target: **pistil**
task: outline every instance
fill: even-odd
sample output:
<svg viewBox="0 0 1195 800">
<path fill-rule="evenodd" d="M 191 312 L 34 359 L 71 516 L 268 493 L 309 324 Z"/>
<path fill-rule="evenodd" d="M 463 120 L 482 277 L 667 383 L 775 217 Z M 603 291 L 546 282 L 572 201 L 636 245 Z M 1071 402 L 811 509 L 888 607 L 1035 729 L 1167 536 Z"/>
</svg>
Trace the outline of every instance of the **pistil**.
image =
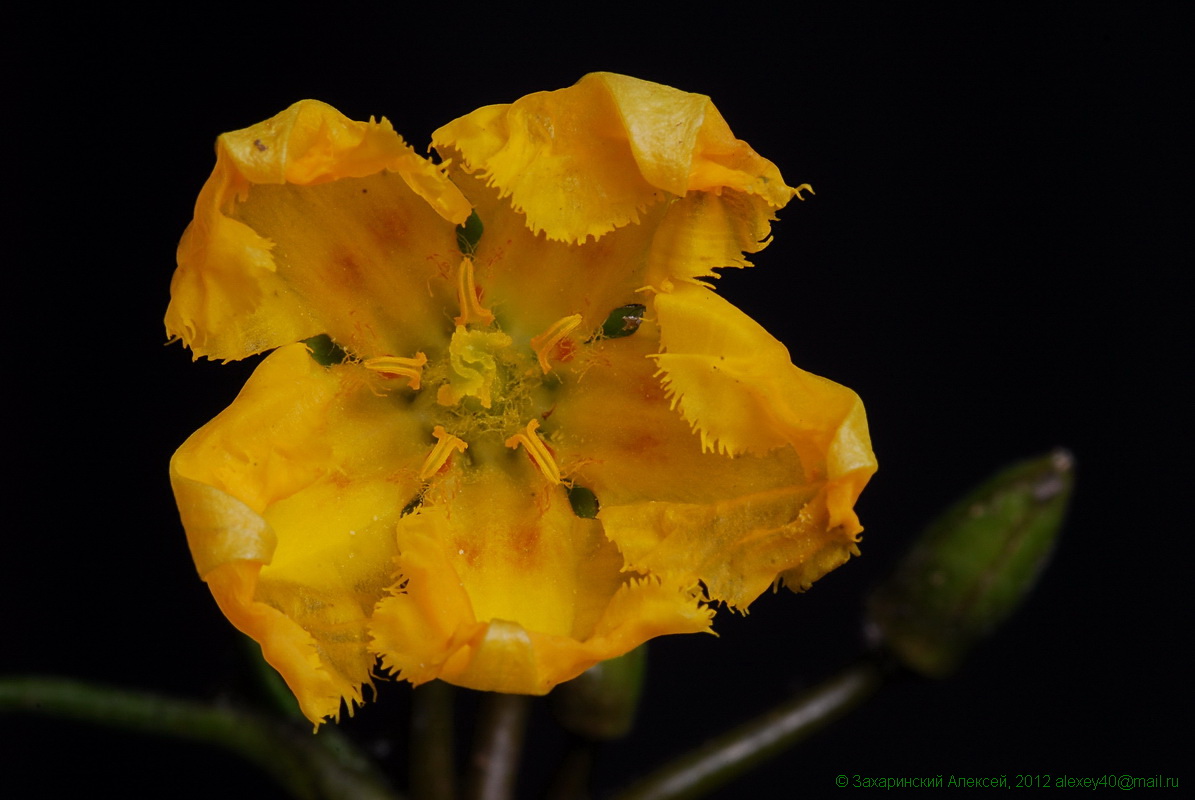
<svg viewBox="0 0 1195 800">
<path fill-rule="evenodd" d="M 470 330 L 458 325 L 452 337 L 449 347 L 449 359 L 451 370 L 448 382 L 441 385 L 437 392 L 437 403 L 446 406 L 455 406 L 466 396 L 474 396 L 483 408 L 490 409 L 492 404 L 492 392 L 496 389 L 502 392 L 498 372 L 498 356 L 511 345 L 511 338 L 500 331 L 486 331 Z"/>
</svg>

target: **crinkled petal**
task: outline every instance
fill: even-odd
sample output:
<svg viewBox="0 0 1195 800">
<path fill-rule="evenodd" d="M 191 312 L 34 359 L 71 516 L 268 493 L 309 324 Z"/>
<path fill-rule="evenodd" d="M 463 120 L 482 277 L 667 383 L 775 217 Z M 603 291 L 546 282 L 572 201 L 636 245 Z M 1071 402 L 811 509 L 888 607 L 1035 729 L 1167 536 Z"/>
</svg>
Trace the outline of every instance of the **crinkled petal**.
<svg viewBox="0 0 1195 800">
<path fill-rule="evenodd" d="M 703 582 L 711 598 L 742 608 L 773 584 L 779 572 L 793 569 L 793 586 L 804 586 L 842 562 L 854 549 L 854 529 L 831 530 L 823 499 L 824 485 L 813 463 L 810 475 L 796 449 L 785 444 L 732 458 L 706 447 L 671 403 L 657 376 L 653 356 L 659 345 L 658 327 L 649 317 L 633 336 L 594 343 L 588 355 L 560 368 L 569 375 L 549 422 L 559 432 L 553 441 L 566 477 L 594 492 L 600 505 L 599 519 L 627 561 L 627 567 L 656 575 L 677 586 Z"/>
<path fill-rule="evenodd" d="M 233 404 L 184 443 L 171 460 L 172 483 L 196 566 L 230 621 L 261 644 L 267 660 L 279 670 L 312 722 L 338 715 L 341 702 L 360 703 L 362 685 L 369 683 L 374 658 L 366 648 L 368 617 L 393 581 L 394 527 L 403 509 L 419 491 L 418 467 L 433 443 L 418 418 L 402 411 L 407 402 L 389 393 L 379 393 L 365 370 L 351 363 L 325 369 L 314 362 L 302 344 L 279 349 L 261 363 Z"/>
<path fill-rule="evenodd" d="M 756 253 L 770 242 L 770 226 L 774 209 L 765 198 L 727 189 L 720 193 L 694 191 L 670 204 L 655 233 L 648 258 L 648 273 L 644 283 L 658 289 L 667 289 L 671 281 L 702 282 L 702 278 L 717 278 L 716 268 L 752 266 L 743 253 Z"/>
<path fill-rule="evenodd" d="M 654 635 L 708 629 L 710 614 L 696 594 L 621 573 L 622 560 L 596 521 L 576 517 L 560 487 L 546 484 L 522 455 L 512 453 L 513 458 L 461 472 L 450 505 L 430 505 L 398 522 L 400 589 L 377 606 L 372 625 L 373 646 L 386 667 L 415 684 L 436 678 L 473 689 L 541 695 L 601 660 L 621 655 Z M 539 484 L 539 492 L 529 498 L 527 486 Z"/>
<path fill-rule="evenodd" d="M 303 100 L 269 121 L 219 137 L 216 168 L 201 191 L 193 220 L 181 240 L 166 321 L 167 335 L 182 339 L 197 356 L 234 360 L 325 332 L 361 356 L 396 354 L 411 343 L 408 336 L 392 335 L 398 320 L 431 321 L 443 307 L 429 297 L 428 274 L 438 271 L 450 279 L 457 262 L 454 227 L 471 213 L 467 201 L 440 170 L 405 144 L 386 120 L 354 123 L 326 104 Z"/>
<path fill-rule="evenodd" d="M 220 565 L 206 574 L 205 579 L 220 609 L 235 627 L 259 643 L 266 661 L 281 674 L 298 700 L 302 713 L 316 724 L 328 717 L 338 717 L 343 699 L 352 703 L 361 701 L 361 682 L 366 678 L 356 678 L 327 668 L 317 640 L 297 622 L 271 606 L 255 599 L 261 563 L 253 561 L 232 561 Z"/>
<path fill-rule="evenodd" d="M 849 389 L 794 367 L 786 348 L 737 307 L 708 289 L 687 284 L 670 293 L 658 294 L 654 301 L 664 353 L 656 357 L 664 385 L 680 412 L 700 435 L 703 447 L 732 455 L 766 452 L 776 447 L 791 446 L 799 454 L 809 482 L 825 482 L 830 525 L 854 533 L 861 529 L 852 508 L 855 501 L 876 468 L 863 407 L 857 395 Z"/>
<path fill-rule="evenodd" d="M 793 195 L 774 166 L 736 138 L 707 97 L 612 73 L 593 73 L 566 90 L 531 94 L 511 104 L 484 107 L 435 131 L 432 144 L 445 153 L 458 153 L 468 171 L 481 171 L 526 219 L 529 228 L 552 239 L 576 243 L 638 221 L 643 211 L 669 197 L 683 197 L 690 192 L 736 192 L 762 198 L 766 221 L 771 209 L 782 207 Z"/>
</svg>

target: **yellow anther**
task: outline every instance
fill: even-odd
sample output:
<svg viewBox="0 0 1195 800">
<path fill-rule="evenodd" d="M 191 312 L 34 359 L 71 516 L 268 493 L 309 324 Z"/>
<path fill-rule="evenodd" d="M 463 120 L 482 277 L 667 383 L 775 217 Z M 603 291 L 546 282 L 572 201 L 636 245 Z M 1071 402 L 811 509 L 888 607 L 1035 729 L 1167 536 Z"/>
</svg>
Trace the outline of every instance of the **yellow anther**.
<svg viewBox="0 0 1195 800">
<path fill-rule="evenodd" d="M 457 292 L 461 315 L 454 318 L 456 325 L 461 326 L 470 324 L 488 325 L 495 320 L 492 312 L 481 304 L 475 281 L 473 262 L 471 258 L 464 257 L 458 271 Z"/>
<path fill-rule="evenodd" d="M 395 378 L 404 377 L 409 380 L 409 388 L 417 390 L 421 387 L 421 375 L 423 366 L 428 362 L 424 353 L 418 351 L 414 358 L 408 358 L 392 356 L 384 356 L 367 359 L 363 363 L 364 367 L 387 378 Z"/>
<path fill-rule="evenodd" d="M 551 371 L 549 356 L 557 344 L 581 324 L 583 318 L 579 313 L 563 318 L 552 324 L 547 330 L 531 339 L 530 344 L 536 353 L 540 367 L 545 374 Z"/>
<path fill-rule="evenodd" d="M 505 446 L 509 448 L 517 448 L 520 443 L 524 446 L 532 460 L 548 480 L 555 484 L 562 483 L 559 468 L 547 446 L 536 432 L 539 425 L 539 420 L 533 418 L 527 425 L 525 431 L 516 434 L 505 440 Z"/>
<path fill-rule="evenodd" d="M 433 430 L 433 435 L 437 438 L 437 443 L 424 461 L 419 472 L 420 481 L 427 481 L 439 471 L 447 461 L 454 450 L 458 452 L 463 452 L 468 448 L 468 444 L 458 437 L 448 433 L 442 426 L 436 425 Z"/>
</svg>

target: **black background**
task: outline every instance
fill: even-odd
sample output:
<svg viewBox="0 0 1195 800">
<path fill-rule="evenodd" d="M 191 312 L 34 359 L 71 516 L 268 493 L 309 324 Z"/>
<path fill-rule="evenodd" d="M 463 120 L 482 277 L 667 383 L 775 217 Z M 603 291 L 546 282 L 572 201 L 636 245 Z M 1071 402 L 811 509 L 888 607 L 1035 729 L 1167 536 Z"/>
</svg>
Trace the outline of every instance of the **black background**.
<svg viewBox="0 0 1195 800">
<path fill-rule="evenodd" d="M 186 436 L 230 402 L 252 366 L 194 363 L 180 346 L 165 347 L 162 323 L 176 244 L 212 162 L 214 136 L 267 118 L 303 96 L 326 100 L 354 119 L 385 115 L 420 150 L 437 126 L 476 107 L 571 84 L 587 71 L 612 70 L 710 95 L 737 135 L 778 165 L 790 184 L 811 182 L 818 196 L 784 211 L 754 269 L 726 274 L 720 289 L 786 343 L 798 365 L 853 387 L 865 401 L 881 469 L 860 501 L 865 554 L 803 594 L 764 595 L 745 617 L 719 614 L 719 637 L 678 637 L 653 643 L 648 695 L 635 735 L 601 754 L 598 785 L 607 789 L 846 664 L 860 648 L 859 604 L 920 526 L 961 492 L 1004 463 L 1066 445 L 1077 455 L 1078 494 L 1054 562 L 1026 606 L 950 682 L 901 681 L 829 730 L 719 796 L 831 789 L 836 775 L 874 777 L 1159 774 L 1185 779 L 1191 675 L 1187 548 L 1188 431 L 1189 260 L 1177 252 L 1180 111 L 1178 17 L 1155 11 L 1116 12 L 1077 2 L 1018 13 L 1001 7 L 837 6 L 831 15 L 798 8 L 790 19 L 751 4 L 689 5 L 675 13 L 607 9 L 468 13 L 462 7 L 334 5 L 315 13 L 254 4 L 173 12 L 97 11 L 6 30 L 5 188 L 7 349 L 7 438 L 0 672 L 55 674 L 239 703 L 250 691 L 237 638 L 194 573 L 167 482 L 167 458 Z M 281 796 L 269 780 L 218 751 L 31 717 L 0 717 L 0 793 L 18 797 L 115 788 L 128 796 Z M 386 683 L 379 698 L 342 727 L 398 763 L 409 691 Z M 560 743 L 538 712 L 523 795 L 533 795 Z"/>
</svg>

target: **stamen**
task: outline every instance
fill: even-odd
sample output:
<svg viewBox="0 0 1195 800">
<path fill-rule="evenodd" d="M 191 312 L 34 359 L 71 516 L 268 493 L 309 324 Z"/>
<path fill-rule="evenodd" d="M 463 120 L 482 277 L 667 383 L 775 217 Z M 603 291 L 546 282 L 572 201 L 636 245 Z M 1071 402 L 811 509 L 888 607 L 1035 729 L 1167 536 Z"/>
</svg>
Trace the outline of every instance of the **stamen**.
<svg viewBox="0 0 1195 800">
<path fill-rule="evenodd" d="M 545 375 L 552 370 L 548 357 L 559 342 L 581 324 L 582 317 L 579 313 L 563 318 L 552 324 L 547 330 L 531 339 L 530 343 L 537 355 L 540 366 Z"/>
<path fill-rule="evenodd" d="M 392 356 L 384 356 L 367 359 L 362 364 L 365 368 L 377 373 L 386 378 L 395 378 L 404 377 L 409 380 L 409 388 L 417 390 L 421 387 L 421 374 L 423 366 L 427 363 L 427 358 L 423 352 L 417 352 L 415 358 L 408 358 Z"/>
<path fill-rule="evenodd" d="M 517 448 L 520 443 L 524 446 L 532 460 L 548 480 L 556 485 L 562 482 L 559 468 L 547 446 L 536 432 L 539 426 L 539 420 L 533 419 L 527 425 L 525 431 L 516 434 L 505 441 L 505 446 L 509 448 Z"/>
<path fill-rule="evenodd" d="M 471 323 L 483 325 L 488 325 L 494 321 L 494 316 L 490 310 L 481 305 L 479 295 L 475 282 L 473 262 L 471 258 L 464 257 L 458 272 L 458 280 L 457 291 L 461 315 L 454 318 L 456 325 L 463 326 Z"/>
<path fill-rule="evenodd" d="M 463 452 L 468 448 L 468 444 L 454 435 L 447 433 L 443 426 L 436 425 L 433 430 L 433 434 L 438 441 L 421 466 L 419 476 L 420 481 L 427 481 L 438 472 L 448 460 L 454 449 L 458 452 Z"/>
</svg>

